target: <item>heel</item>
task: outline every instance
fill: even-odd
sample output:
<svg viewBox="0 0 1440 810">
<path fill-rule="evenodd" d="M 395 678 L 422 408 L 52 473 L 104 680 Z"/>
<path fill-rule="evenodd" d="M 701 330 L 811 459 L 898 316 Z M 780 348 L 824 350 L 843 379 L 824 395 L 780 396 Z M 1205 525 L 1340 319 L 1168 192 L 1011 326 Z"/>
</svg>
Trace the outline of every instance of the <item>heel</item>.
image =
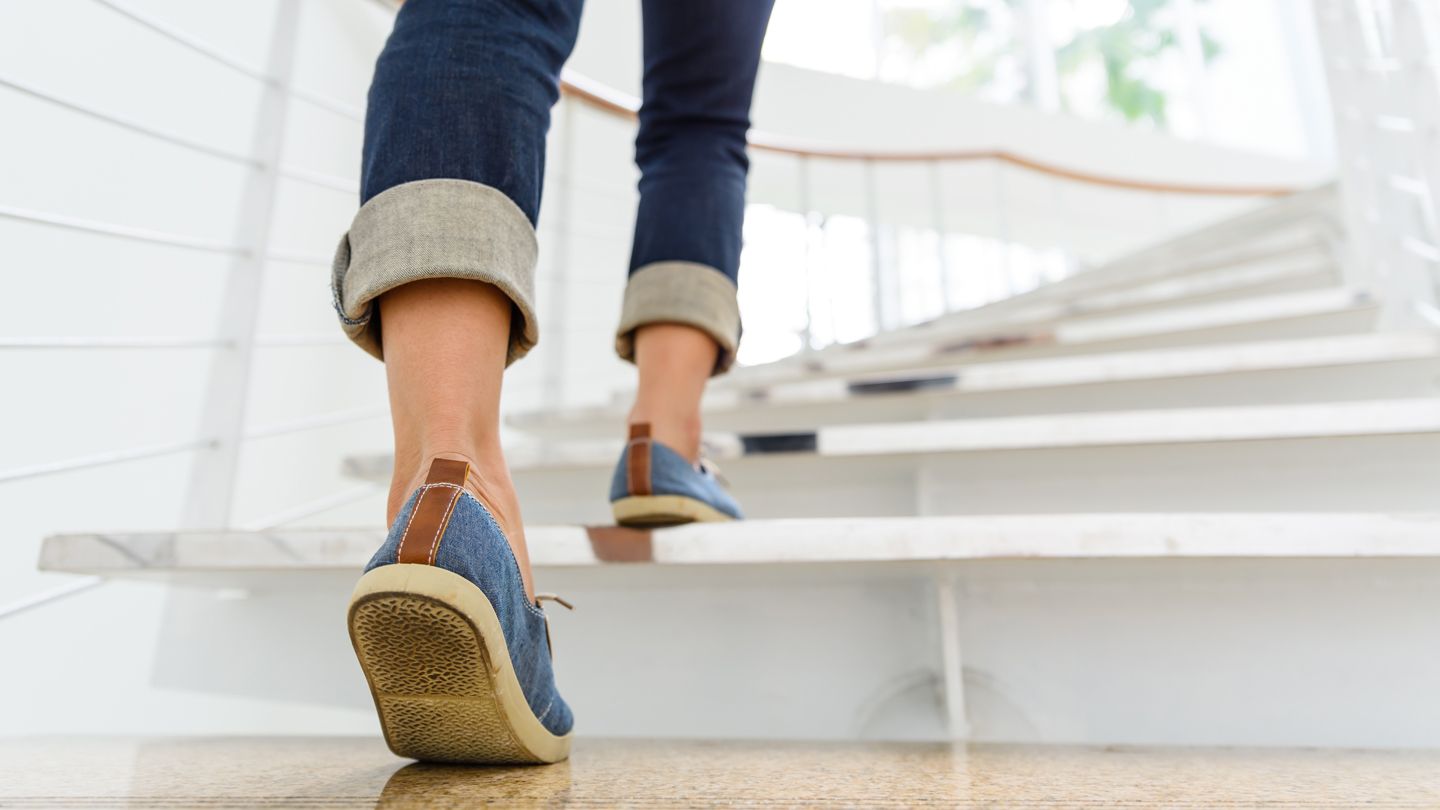
<svg viewBox="0 0 1440 810">
<path fill-rule="evenodd" d="M 731 521 L 732 517 L 697 499 L 678 495 L 633 495 L 612 502 L 612 512 L 618 525 L 633 527 L 659 527 L 698 522 L 714 522 Z"/>
<path fill-rule="evenodd" d="M 499 621 L 484 594 L 468 580 L 446 570 L 426 565 L 395 564 L 374 569 L 361 578 L 351 599 L 348 624 L 354 648 L 371 689 L 388 746 L 398 755 L 428 761 L 485 764 L 529 764 L 555 762 L 568 756 L 571 736 L 557 737 L 544 728 L 529 708 L 513 670 Z"/>
</svg>

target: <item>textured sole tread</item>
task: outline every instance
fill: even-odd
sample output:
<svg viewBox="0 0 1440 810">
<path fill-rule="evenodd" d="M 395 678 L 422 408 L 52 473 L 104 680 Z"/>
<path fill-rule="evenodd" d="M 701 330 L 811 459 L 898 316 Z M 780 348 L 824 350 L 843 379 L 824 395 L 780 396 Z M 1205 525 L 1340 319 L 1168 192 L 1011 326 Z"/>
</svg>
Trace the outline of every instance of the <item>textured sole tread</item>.
<svg viewBox="0 0 1440 810">
<path fill-rule="evenodd" d="M 381 592 L 366 595 L 352 602 L 349 619 L 352 642 L 373 693 L 387 743 L 396 755 L 434 762 L 503 764 L 545 763 L 521 743 L 506 716 L 495 678 L 499 672 L 478 628 L 458 610 L 440 600 L 413 593 Z M 509 656 L 503 648 L 493 653 Z"/>
</svg>

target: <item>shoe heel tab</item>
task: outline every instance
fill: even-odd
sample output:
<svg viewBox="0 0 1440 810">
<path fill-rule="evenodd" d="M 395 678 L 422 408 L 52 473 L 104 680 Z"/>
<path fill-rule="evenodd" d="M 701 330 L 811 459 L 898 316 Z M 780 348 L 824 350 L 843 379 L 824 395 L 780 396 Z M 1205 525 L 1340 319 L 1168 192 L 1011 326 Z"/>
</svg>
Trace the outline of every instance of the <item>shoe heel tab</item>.
<svg viewBox="0 0 1440 810">
<path fill-rule="evenodd" d="M 439 546 L 454 510 L 464 491 L 464 486 L 469 474 L 470 465 L 467 461 L 439 458 L 432 462 L 422 489 L 403 531 L 396 555 L 396 563 L 434 565 Z"/>
<path fill-rule="evenodd" d="M 633 423 L 629 427 L 629 439 L 627 446 L 626 482 L 629 495 L 652 495 L 651 466 L 652 444 L 650 423 Z"/>
<path fill-rule="evenodd" d="M 430 484 L 446 484 L 463 487 L 468 477 L 470 466 L 468 461 L 438 458 L 432 461 L 425 483 Z"/>
</svg>

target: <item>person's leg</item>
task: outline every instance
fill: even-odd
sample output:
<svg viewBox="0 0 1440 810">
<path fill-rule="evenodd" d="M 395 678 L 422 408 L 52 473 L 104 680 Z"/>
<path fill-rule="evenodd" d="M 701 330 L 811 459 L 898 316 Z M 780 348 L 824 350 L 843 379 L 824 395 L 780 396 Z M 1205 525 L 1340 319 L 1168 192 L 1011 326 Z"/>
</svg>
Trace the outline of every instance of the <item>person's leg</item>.
<svg viewBox="0 0 1440 810">
<path fill-rule="evenodd" d="M 534 597 L 518 504 L 499 445 L 498 409 L 503 369 L 530 349 L 538 338 L 533 303 L 535 240 L 550 110 L 558 95 L 558 74 L 575 41 L 581 0 L 415 0 L 402 8 L 376 67 L 366 116 L 360 211 L 337 256 L 334 281 L 336 305 L 349 336 L 387 365 L 396 455 L 386 519 L 392 522 L 435 458 L 463 458 L 472 464 L 466 487 L 490 508 L 512 544 L 529 596 Z"/>
<path fill-rule="evenodd" d="M 337 252 L 333 281 L 336 306 L 348 336 L 386 363 L 396 447 L 387 536 L 357 581 L 346 617 L 350 636 L 373 695 L 387 742 L 398 755 L 450 762 L 498 763 L 555 762 L 568 755 L 573 716 L 555 684 L 546 616 L 534 597 L 517 499 L 499 446 L 499 401 L 504 367 L 528 352 L 538 339 L 533 299 L 537 220 L 550 109 L 558 95 L 558 74 L 576 36 L 581 0 L 414 0 L 403 7 L 376 67 L 366 119 L 360 210 Z"/>
<path fill-rule="evenodd" d="M 728 369 L 734 358 L 740 331 L 736 292 L 748 166 L 745 141 L 761 45 L 774 0 L 644 0 L 644 78 L 636 161 L 641 170 L 640 200 L 624 306 L 616 349 L 638 366 L 639 385 L 630 423 L 650 423 L 652 437 L 694 462 L 699 454 L 701 397 L 707 377 Z"/>
<path fill-rule="evenodd" d="M 635 400 L 628 417 L 629 424 L 650 423 L 654 438 L 680 453 L 693 463 L 698 460 L 702 430 L 700 404 L 706 383 L 715 368 L 719 348 L 715 339 L 703 330 L 681 323 L 660 322 L 640 326 L 635 331 L 634 361 L 638 371 L 638 384 Z"/>
<path fill-rule="evenodd" d="M 431 462 L 440 457 L 470 462 L 467 486 L 489 507 L 512 545 L 528 596 L 533 600 L 534 592 L 519 505 L 499 441 L 499 409 L 502 379 L 509 342 L 512 305 L 510 299 L 494 286 L 464 279 L 433 279 L 409 283 L 384 294 L 380 300 L 381 316 L 385 323 L 386 367 L 394 429 L 395 462 L 387 508 L 387 525 L 394 523 L 407 497 L 421 485 Z"/>
</svg>

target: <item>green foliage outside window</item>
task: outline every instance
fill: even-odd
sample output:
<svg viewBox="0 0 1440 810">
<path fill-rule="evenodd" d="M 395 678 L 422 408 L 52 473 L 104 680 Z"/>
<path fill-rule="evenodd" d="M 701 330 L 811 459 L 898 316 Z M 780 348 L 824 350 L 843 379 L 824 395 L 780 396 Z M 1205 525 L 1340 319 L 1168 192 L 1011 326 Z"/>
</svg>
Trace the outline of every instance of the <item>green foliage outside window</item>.
<svg viewBox="0 0 1440 810">
<path fill-rule="evenodd" d="M 1171 0 L 1130 0 L 1123 16 L 1114 24 L 1076 32 L 1071 40 L 1055 48 L 1056 72 L 1062 82 L 1095 61 L 1103 66 L 1105 81 L 1104 106 L 1130 122 L 1147 121 L 1162 127 L 1167 123 L 1167 92 L 1154 81 L 1154 65 L 1181 47 L 1176 15 L 1170 12 Z M 883 14 L 887 45 L 918 61 L 959 48 L 959 66 L 938 84 L 971 93 L 990 87 L 1007 61 L 1023 73 L 1025 44 L 1020 40 L 1019 23 L 1023 0 L 958 0 L 942 9 L 892 6 Z M 1221 44 L 1202 29 L 1199 33 L 1204 62 L 1208 64 L 1221 53 Z M 1062 109 L 1070 107 L 1062 93 Z M 1055 5 L 1068 0 L 1049 0 Z"/>
</svg>

